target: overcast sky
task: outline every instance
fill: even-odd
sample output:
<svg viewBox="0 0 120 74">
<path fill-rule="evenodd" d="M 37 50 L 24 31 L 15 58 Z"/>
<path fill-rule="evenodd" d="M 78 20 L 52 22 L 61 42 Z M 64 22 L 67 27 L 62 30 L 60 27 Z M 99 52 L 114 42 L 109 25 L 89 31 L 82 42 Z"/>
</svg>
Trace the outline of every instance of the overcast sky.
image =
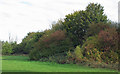
<svg viewBox="0 0 120 74">
<path fill-rule="evenodd" d="M 103 6 L 104 6 L 105 13 L 108 17 L 108 19 L 112 20 L 117 22 L 118 20 L 118 1 L 120 0 L 0 0 L 0 40 L 8 40 L 9 38 L 9 33 L 10 33 L 12 38 L 15 39 L 17 38 L 18 43 L 22 41 L 22 39 L 26 36 L 28 32 L 32 32 L 41 31 L 50 28 L 51 23 L 54 21 L 56 21 L 61 18 L 64 18 L 64 16 L 77 10 L 85 10 L 86 7 L 90 2 L 99 3 Z"/>
</svg>

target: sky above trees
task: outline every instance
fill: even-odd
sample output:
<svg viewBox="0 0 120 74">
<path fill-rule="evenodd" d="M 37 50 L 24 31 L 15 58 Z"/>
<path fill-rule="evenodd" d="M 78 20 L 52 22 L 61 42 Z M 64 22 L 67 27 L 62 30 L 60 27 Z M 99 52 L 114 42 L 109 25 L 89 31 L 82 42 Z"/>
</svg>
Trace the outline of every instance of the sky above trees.
<svg viewBox="0 0 120 74">
<path fill-rule="evenodd" d="M 51 23 L 56 22 L 58 19 L 63 18 L 68 14 L 73 12 L 77 10 L 85 10 L 86 7 L 90 2 L 99 3 L 103 6 L 104 6 L 104 11 L 108 18 L 109 19 L 113 21 L 118 21 L 118 1 L 120 0 L 0 0 L 0 40 L 8 40 L 9 38 L 10 33 L 13 40 L 16 40 L 17 38 L 18 43 L 21 42 L 22 38 L 27 35 L 28 32 L 39 31 L 41 31 L 47 29 L 51 27 Z"/>
</svg>

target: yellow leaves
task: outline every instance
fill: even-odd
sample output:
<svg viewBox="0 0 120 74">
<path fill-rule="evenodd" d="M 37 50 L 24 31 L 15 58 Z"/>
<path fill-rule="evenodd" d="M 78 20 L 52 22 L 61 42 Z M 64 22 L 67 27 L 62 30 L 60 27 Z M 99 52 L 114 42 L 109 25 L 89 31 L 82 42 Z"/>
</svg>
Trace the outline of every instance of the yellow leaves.
<svg viewBox="0 0 120 74">
<path fill-rule="evenodd" d="M 88 55 L 91 53 L 87 52 Z"/>
<path fill-rule="evenodd" d="M 70 51 L 70 49 L 67 53 L 67 56 L 69 57 L 73 56 L 72 55 Z"/>
<path fill-rule="evenodd" d="M 78 46 L 76 47 L 74 52 L 76 57 L 81 58 L 83 57 L 82 51 L 80 47 Z"/>
</svg>

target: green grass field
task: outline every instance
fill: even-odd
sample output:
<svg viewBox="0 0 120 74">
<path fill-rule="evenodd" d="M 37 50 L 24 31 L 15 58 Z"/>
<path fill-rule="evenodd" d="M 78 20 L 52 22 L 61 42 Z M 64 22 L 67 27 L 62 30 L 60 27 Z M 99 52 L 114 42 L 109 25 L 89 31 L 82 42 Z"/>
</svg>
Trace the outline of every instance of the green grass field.
<svg viewBox="0 0 120 74">
<path fill-rule="evenodd" d="M 81 66 L 80 66 L 73 64 L 59 64 L 48 62 L 31 61 L 29 61 L 29 57 L 23 56 L 3 56 L 2 59 L 2 71 L 5 72 L 116 72 L 115 70 L 105 69 L 96 68 L 92 68 Z"/>
</svg>

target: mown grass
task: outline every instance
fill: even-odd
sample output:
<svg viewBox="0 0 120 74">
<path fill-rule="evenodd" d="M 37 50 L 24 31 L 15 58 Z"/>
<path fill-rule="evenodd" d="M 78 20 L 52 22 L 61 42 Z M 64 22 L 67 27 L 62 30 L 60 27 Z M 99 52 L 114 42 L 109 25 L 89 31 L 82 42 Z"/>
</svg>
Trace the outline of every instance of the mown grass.
<svg viewBox="0 0 120 74">
<path fill-rule="evenodd" d="M 81 66 L 80 66 L 73 64 L 60 64 L 49 62 L 32 61 L 29 61 L 29 57 L 25 56 L 3 56 L 2 59 L 2 71 L 5 72 L 116 72 L 118 71 L 108 69 L 96 68 L 92 68 Z"/>
</svg>

